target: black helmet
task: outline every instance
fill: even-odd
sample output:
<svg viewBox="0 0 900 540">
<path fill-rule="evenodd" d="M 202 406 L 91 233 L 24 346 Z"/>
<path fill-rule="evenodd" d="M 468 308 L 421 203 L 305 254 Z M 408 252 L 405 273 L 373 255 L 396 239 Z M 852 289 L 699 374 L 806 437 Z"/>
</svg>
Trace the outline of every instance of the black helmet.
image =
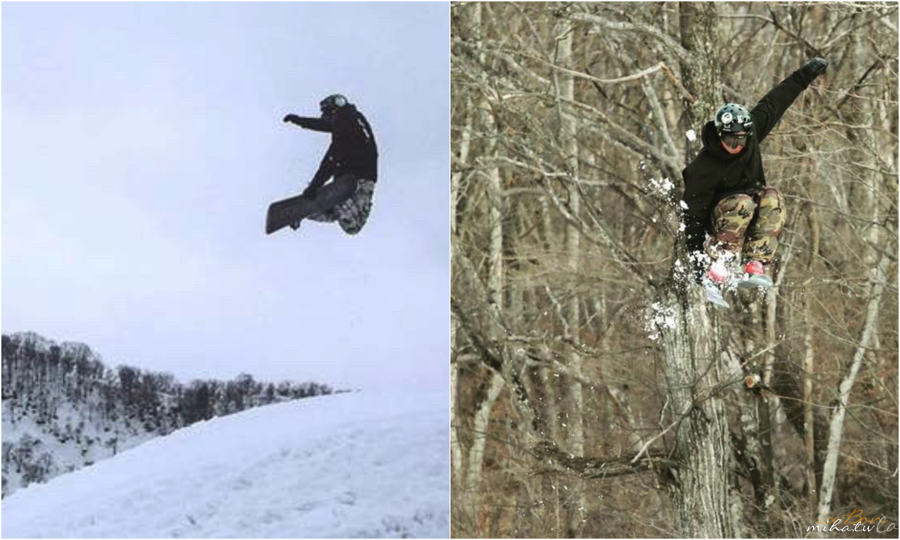
<svg viewBox="0 0 900 540">
<path fill-rule="evenodd" d="M 333 94 L 326 97 L 320 101 L 320 110 L 323 116 L 329 116 L 332 114 L 338 109 L 348 104 L 348 101 L 346 97 L 340 94 Z"/>
<path fill-rule="evenodd" d="M 720 136 L 726 133 L 736 133 L 741 132 L 752 133 L 752 120 L 749 111 L 740 104 L 729 103 L 718 109 L 715 116 L 715 124 L 717 132 Z"/>
</svg>

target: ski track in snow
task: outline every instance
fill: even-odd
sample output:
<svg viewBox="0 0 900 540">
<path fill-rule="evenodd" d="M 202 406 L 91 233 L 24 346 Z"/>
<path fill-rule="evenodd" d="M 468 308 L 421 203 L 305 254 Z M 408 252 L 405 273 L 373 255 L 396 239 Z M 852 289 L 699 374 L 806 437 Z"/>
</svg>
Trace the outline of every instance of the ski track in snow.
<svg viewBox="0 0 900 540">
<path fill-rule="evenodd" d="M 16 492 L 2 502 L 2 537 L 195 537 L 283 537 L 449 537 L 449 446 L 447 397 L 445 393 L 398 395 L 355 393 L 313 398 L 263 407 L 197 424 L 161 437 L 95 465 Z"/>
</svg>

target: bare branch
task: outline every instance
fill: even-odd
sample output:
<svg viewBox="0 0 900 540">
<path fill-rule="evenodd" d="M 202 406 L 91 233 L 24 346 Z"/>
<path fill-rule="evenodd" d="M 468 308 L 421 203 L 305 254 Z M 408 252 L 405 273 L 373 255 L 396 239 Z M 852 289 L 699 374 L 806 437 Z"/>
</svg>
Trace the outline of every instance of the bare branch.
<svg viewBox="0 0 900 540">
<path fill-rule="evenodd" d="M 554 443 L 545 441 L 537 445 L 533 451 L 535 458 L 545 465 L 548 469 L 539 472 L 554 472 L 573 475 L 586 479 L 600 480 L 643 472 L 664 470 L 676 466 L 675 462 L 671 460 L 662 452 L 654 452 L 640 459 L 631 458 L 627 456 L 618 458 L 595 458 L 574 456 L 561 451 Z"/>
</svg>

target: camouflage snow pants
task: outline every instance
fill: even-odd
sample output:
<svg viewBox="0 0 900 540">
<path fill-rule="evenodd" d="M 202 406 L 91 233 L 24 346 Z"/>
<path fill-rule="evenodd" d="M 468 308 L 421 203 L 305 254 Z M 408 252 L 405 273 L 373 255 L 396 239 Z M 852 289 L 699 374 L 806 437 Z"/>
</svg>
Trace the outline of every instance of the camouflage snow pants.
<svg viewBox="0 0 900 540">
<path fill-rule="evenodd" d="M 354 193 L 348 198 L 330 209 L 318 214 L 310 216 L 306 219 L 322 222 L 330 222 L 337 221 L 346 234 L 353 235 L 357 234 L 366 223 L 371 210 L 375 182 L 367 179 L 358 179 Z"/>
<path fill-rule="evenodd" d="M 712 217 L 714 237 L 707 241 L 706 251 L 714 260 L 723 256 L 740 261 L 742 254 L 744 261 L 756 260 L 766 264 L 770 263 L 774 256 L 786 217 L 782 196 L 775 188 L 767 187 L 754 196 L 743 194 L 731 195 L 719 201 L 714 210 Z"/>
</svg>

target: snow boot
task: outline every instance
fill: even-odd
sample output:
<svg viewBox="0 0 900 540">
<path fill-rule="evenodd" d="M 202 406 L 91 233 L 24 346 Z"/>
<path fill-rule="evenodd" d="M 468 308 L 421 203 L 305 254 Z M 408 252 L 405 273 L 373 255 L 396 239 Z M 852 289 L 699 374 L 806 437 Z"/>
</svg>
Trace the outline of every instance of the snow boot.
<svg viewBox="0 0 900 540">
<path fill-rule="evenodd" d="M 721 291 L 729 277 L 729 270 L 723 262 L 717 260 L 712 263 L 707 271 L 706 276 L 703 282 L 706 300 L 721 308 L 730 308 L 730 306 L 724 298 Z"/>
<path fill-rule="evenodd" d="M 728 279 L 729 272 L 726 266 L 720 261 L 715 261 L 710 266 L 706 275 L 713 283 L 721 285 Z"/>
<path fill-rule="evenodd" d="M 767 275 L 765 266 L 759 261 L 751 260 L 744 265 L 744 274 L 741 280 L 739 281 L 738 286 L 745 289 L 761 287 L 766 288 L 771 287 L 773 283 L 772 279 Z"/>
</svg>

